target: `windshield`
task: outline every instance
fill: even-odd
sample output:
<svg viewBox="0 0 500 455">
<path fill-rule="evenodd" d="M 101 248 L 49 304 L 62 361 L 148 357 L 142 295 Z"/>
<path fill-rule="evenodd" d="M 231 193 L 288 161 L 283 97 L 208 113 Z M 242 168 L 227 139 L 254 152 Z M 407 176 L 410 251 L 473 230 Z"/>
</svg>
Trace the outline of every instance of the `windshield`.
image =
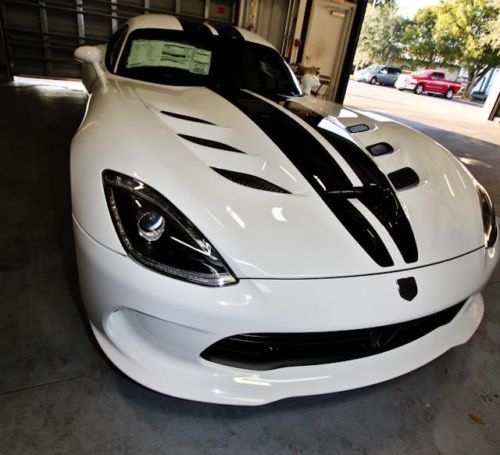
<svg viewBox="0 0 500 455">
<path fill-rule="evenodd" d="M 294 75 L 282 57 L 272 48 L 238 39 L 223 38 L 198 31 L 183 31 L 152 29 L 140 29 L 131 33 L 126 42 L 116 71 L 117 75 L 161 84 L 183 86 L 203 86 L 219 88 L 243 88 L 267 95 L 271 94 L 290 96 L 301 96 L 301 91 Z"/>
</svg>

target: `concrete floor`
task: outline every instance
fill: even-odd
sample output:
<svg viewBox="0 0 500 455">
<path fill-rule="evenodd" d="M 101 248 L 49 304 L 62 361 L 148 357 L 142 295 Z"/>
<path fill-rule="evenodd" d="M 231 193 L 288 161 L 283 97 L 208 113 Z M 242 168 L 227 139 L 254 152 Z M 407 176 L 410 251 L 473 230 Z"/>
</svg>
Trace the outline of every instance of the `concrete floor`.
<svg viewBox="0 0 500 455">
<path fill-rule="evenodd" d="M 324 453 L 415 454 L 499 454 L 500 447 L 500 269 L 496 271 L 485 291 L 487 306 L 486 316 L 478 332 L 469 343 L 453 350 L 421 369 L 386 383 L 358 390 L 322 396 L 287 400 L 258 408 L 228 407 L 190 402 L 156 394 L 129 380 L 110 365 L 97 348 L 87 328 L 78 294 L 71 235 L 68 154 L 70 140 L 83 115 L 86 99 L 81 93 L 53 88 L 0 86 L 0 265 L 0 454 L 151 454 L 155 453 L 188 454 Z M 494 194 L 500 210 L 500 168 L 498 147 L 491 143 L 415 124 L 458 153 L 487 165 L 470 167 Z"/>
</svg>

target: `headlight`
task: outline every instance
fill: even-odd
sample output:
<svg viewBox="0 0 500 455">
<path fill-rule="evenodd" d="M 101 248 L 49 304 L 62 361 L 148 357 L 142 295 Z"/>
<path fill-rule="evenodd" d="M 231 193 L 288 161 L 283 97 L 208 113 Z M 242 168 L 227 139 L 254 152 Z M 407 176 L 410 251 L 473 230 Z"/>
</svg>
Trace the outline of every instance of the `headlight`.
<svg viewBox="0 0 500 455">
<path fill-rule="evenodd" d="M 477 193 L 479 198 L 482 214 L 483 223 L 485 239 L 485 246 L 488 248 L 492 247 L 495 243 L 497 238 L 498 232 L 498 228 L 496 222 L 495 212 L 494 207 L 490 198 L 488 194 L 484 188 L 480 185 L 476 184 Z"/>
<path fill-rule="evenodd" d="M 136 179 L 110 171 L 103 171 L 104 189 L 108 205 L 114 225 L 123 246 L 128 254 L 139 263 L 160 273 L 189 282 L 207 286 L 222 286 L 236 283 L 237 279 L 215 249 L 203 235 L 180 211 L 156 191 Z"/>
</svg>

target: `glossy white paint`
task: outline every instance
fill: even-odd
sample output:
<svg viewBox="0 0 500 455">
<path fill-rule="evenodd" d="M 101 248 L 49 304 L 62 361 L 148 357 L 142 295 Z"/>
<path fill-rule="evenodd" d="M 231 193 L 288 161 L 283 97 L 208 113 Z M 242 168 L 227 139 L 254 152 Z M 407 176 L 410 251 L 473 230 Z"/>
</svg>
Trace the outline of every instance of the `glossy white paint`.
<svg viewBox="0 0 500 455">
<path fill-rule="evenodd" d="M 381 268 L 359 246 L 285 155 L 250 119 L 218 94 L 204 87 L 174 87 L 130 80 L 107 73 L 87 85 L 92 91 L 86 116 L 72 142 L 71 165 L 73 213 L 81 290 L 93 330 L 106 355 L 126 374 L 154 390 L 185 398 L 235 404 L 261 404 L 290 396 L 330 392 L 379 382 L 414 369 L 470 338 L 481 320 L 483 304 L 479 294 L 498 260 L 497 246 L 485 251 L 482 222 L 474 178 L 450 153 L 428 137 L 389 120 L 307 97 L 295 99 L 325 116 L 324 126 L 364 147 L 380 141 L 391 143 L 397 152 L 373 159 L 385 174 L 405 166 L 413 167 L 421 179 L 419 186 L 397 193 L 414 230 L 419 252 L 419 262 L 407 265 L 387 232 L 366 209 L 364 214 L 376 228 L 396 263 L 393 267 Z M 238 284 L 222 288 L 207 288 L 169 278 L 143 267 L 127 256 L 112 224 L 103 190 L 102 170 L 111 169 L 134 177 L 154 188 L 176 205 L 210 240 L 240 280 Z M 449 324 L 406 346 L 372 357 L 337 364 L 287 368 L 262 373 L 215 365 L 200 358 L 199 354 L 212 343 L 231 334 L 259 332 L 311 332 L 365 328 L 400 322 L 437 312 L 470 297 L 467 307 Z M 237 185 L 214 172 L 210 166 L 256 175 L 284 188 L 292 194 L 269 193 Z M 149 16 L 131 20 L 130 29 L 148 27 L 181 28 L 177 19 Z M 414 275 L 420 291 L 413 302 L 404 301 L 397 292 L 396 279 Z M 205 147 L 182 139 L 178 134 L 186 134 L 225 143 L 247 153 L 241 154 Z M 296 118 L 335 158 L 354 184 L 360 184 L 355 174 L 328 141 Z M 213 125 L 187 121 L 161 114 L 162 110 L 210 121 Z M 350 135 L 345 128 L 358 123 L 368 124 L 370 131 Z M 262 39 L 245 31 L 244 38 L 261 44 Z"/>
<path fill-rule="evenodd" d="M 72 148 L 73 186 L 73 209 L 75 216 L 89 234 L 99 242 L 123 254 L 123 249 L 111 223 L 103 223 L 109 216 L 101 181 L 102 169 L 112 169 L 138 178 L 162 193 L 196 224 L 221 253 L 238 276 L 285 278 L 328 277 L 375 273 L 381 270 L 345 229 L 280 149 L 251 121 L 233 105 L 207 88 L 165 87 L 107 75 L 105 84 L 97 80 L 86 118 L 74 139 Z M 363 146 L 382 141 L 389 141 L 398 152 L 375 159 L 385 173 L 406 166 L 414 168 L 421 180 L 420 186 L 399 193 L 415 232 L 419 251 L 419 266 L 461 255 L 483 245 L 482 222 L 473 178 L 459 161 L 428 137 L 393 122 L 380 123 L 351 111 L 355 118 L 349 118 L 349 124 L 364 122 L 375 127 L 371 131 L 355 135 L 354 140 Z M 210 166 L 257 175 L 290 191 L 292 195 L 263 192 L 237 185 L 214 172 Z M 186 134 L 222 142 L 245 152 L 241 154 L 208 148 L 182 139 L 177 134 Z M 321 112 L 332 116 L 331 129 L 347 136 L 341 125 L 345 120 L 333 116 L 342 108 L 332 105 L 328 108 L 299 99 Z M 391 270 L 408 268 L 395 245 L 383 228 L 377 229 L 396 262 Z M 311 128 L 306 127 L 321 141 L 356 183 L 356 176 L 329 143 Z M 209 120 L 214 126 L 177 119 L 161 114 L 162 110 Z M 283 216 L 276 220 L 276 207 Z"/>
<path fill-rule="evenodd" d="M 192 285 L 154 273 L 138 265 L 127 257 L 117 254 L 94 241 L 75 223 L 75 234 L 81 288 L 93 331 L 107 356 L 125 373 L 140 383 L 157 391 L 179 397 L 202 401 L 244 405 L 258 405 L 288 397 L 333 392 L 380 382 L 410 371 L 434 359 L 452 347 L 467 341 L 479 324 L 483 313 L 483 302 L 479 292 L 495 264 L 497 258 L 488 256 L 484 249 L 455 260 L 411 272 L 419 284 L 419 294 L 413 302 L 406 302 L 398 296 L 396 279 L 408 276 L 408 272 L 398 272 L 382 275 L 337 279 L 293 280 L 241 279 L 238 285 L 215 289 Z M 214 364 L 200 358 L 199 354 L 215 341 L 234 334 L 258 332 L 296 332 L 344 330 L 369 327 L 412 319 L 441 310 L 461 300 L 467 295 L 473 295 L 460 314 L 449 324 L 412 343 L 376 356 L 334 364 L 287 368 L 268 371 L 251 371 Z"/>
</svg>

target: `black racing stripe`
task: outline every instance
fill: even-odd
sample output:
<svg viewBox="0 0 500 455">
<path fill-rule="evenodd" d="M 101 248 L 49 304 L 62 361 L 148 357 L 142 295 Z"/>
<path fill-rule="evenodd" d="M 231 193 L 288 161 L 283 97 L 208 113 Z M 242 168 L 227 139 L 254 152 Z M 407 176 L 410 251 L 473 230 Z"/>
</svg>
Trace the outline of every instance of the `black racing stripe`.
<svg viewBox="0 0 500 455">
<path fill-rule="evenodd" d="M 193 32 L 199 34 L 201 38 L 212 38 L 213 34 L 209 28 L 205 26 L 202 20 L 196 19 L 191 19 L 181 18 L 177 17 L 182 26 L 184 31 Z"/>
<path fill-rule="evenodd" d="M 214 25 L 214 27 L 217 31 L 221 37 L 231 39 L 240 40 L 244 40 L 243 36 L 241 34 L 234 26 L 222 25 Z"/>
<path fill-rule="evenodd" d="M 414 234 L 406 214 L 390 184 L 386 175 L 381 171 L 373 160 L 360 148 L 354 143 L 320 126 L 323 116 L 297 102 L 287 101 L 285 107 L 304 120 L 324 137 L 337 151 L 351 167 L 363 184 L 366 189 L 356 196 L 376 217 L 389 233 L 400 251 L 406 263 L 412 263 L 418 261 L 418 251 Z"/>
<path fill-rule="evenodd" d="M 244 113 L 271 139 L 297 168 L 347 230 L 376 263 L 384 268 L 395 265 L 386 247 L 376 231 L 357 208 L 344 196 L 329 194 L 329 190 L 353 189 L 353 185 L 340 166 L 318 140 L 292 118 L 270 103 L 243 91 L 227 93 L 219 93 Z"/>
<path fill-rule="evenodd" d="M 229 145 L 219 142 L 203 138 L 182 134 L 178 134 L 178 136 L 188 141 L 204 146 L 217 149 L 233 152 L 245 154 L 246 153 Z"/>
</svg>

